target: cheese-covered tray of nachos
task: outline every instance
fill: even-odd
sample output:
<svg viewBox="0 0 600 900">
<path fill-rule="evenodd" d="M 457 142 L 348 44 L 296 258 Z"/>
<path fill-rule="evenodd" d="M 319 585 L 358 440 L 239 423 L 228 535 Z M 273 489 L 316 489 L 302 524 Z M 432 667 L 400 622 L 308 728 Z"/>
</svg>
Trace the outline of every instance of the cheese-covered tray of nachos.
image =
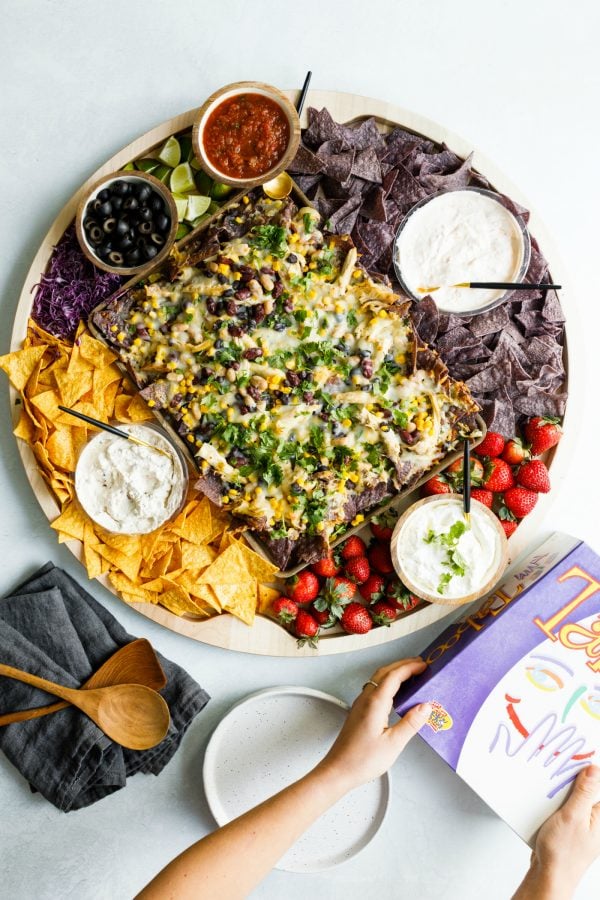
<svg viewBox="0 0 600 900">
<path fill-rule="evenodd" d="M 239 520 L 250 543 L 277 564 L 285 575 L 322 557 L 343 535 L 451 460 L 461 438 L 481 439 L 485 428 L 467 386 L 451 378 L 439 356 L 416 336 L 406 302 L 379 276 L 373 277 L 363 269 L 350 236 L 330 234 L 318 213 L 298 190 L 284 200 L 271 200 L 259 189 L 235 199 L 179 245 L 171 259 L 142 282 L 130 281 L 90 314 L 89 328 L 118 354 L 119 359 L 162 424 L 175 433 L 199 472 L 197 487 Z"/>
</svg>

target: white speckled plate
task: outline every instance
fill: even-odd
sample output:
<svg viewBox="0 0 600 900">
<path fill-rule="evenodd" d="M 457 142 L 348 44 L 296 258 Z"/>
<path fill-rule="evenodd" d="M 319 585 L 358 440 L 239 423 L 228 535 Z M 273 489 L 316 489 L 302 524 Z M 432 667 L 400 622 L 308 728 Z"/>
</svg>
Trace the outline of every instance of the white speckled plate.
<svg viewBox="0 0 600 900">
<path fill-rule="evenodd" d="M 211 812 L 219 825 L 223 825 L 270 797 L 305 774 L 321 760 L 332 744 L 346 718 L 348 707 L 344 702 L 326 693 L 304 687 L 284 686 L 259 691 L 250 695 L 235 705 L 215 729 L 207 747 L 203 769 L 204 787 Z M 383 822 L 390 796 L 389 774 L 356 789 L 344 797 L 313 824 L 279 862 L 277 868 L 295 872 L 317 872 L 337 865 L 354 856 L 370 842 Z"/>
</svg>

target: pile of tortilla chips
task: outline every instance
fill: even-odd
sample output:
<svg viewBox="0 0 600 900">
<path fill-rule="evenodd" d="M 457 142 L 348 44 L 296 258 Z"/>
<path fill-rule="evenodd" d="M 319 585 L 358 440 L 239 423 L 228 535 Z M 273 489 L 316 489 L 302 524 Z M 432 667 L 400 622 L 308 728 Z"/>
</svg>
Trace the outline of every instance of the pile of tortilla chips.
<svg viewBox="0 0 600 900">
<path fill-rule="evenodd" d="M 137 423 L 154 418 L 127 378 L 114 366 L 115 355 L 80 325 L 73 346 L 51 335 L 30 321 L 23 349 L 0 358 L 0 365 L 20 394 L 22 409 L 14 434 L 31 445 L 41 474 L 56 498 L 62 511 L 50 526 L 58 532 L 60 542 L 79 539 L 83 546 L 83 557 L 90 579 L 106 574 L 114 589 L 127 601 L 160 604 L 177 615 L 209 616 L 228 611 L 250 625 L 257 610 L 265 612 L 277 592 L 262 583 L 272 581 L 277 568 L 255 553 L 237 535 L 229 516 L 191 487 L 185 505 L 177 518 L 148 535 L 111 534 L 92 521 L 79 506 L 75 496 L 73 474 L 80 450 L 96 431 L 58 409 L 59 403 L 106 422 Z"/>
</svg>

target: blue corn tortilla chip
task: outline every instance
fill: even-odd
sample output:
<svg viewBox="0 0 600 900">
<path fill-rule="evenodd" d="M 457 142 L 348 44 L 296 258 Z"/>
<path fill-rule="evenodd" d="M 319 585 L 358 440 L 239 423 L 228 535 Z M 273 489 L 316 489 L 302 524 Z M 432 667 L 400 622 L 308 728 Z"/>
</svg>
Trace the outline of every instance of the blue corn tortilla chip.
<svg viewBox="0 0 600 900">
<path fill-rule="evenodd" d="M 288 167 L 288 171 L 293 174 L 307 174 L 314 175 L 323 171 L 323 166 L 321 161 L 318 156 L 301 143 L 293 160 Z"/>
<path fill-rule="evenodd" d="M 381 165 L 377 156 L 373 148 L 366 148 L 357 152 L 352 165 L 352 174 L 371 182 L 381 183 L 382 179 Z"/>
<path fill-rule="evenodd" d="M 385 201 L 385 194 L 382 187 L 375 187 L 367 194 L 360 208 L 360 214 L 366 218 L 382 222 L 387 221 L 387 213 Z"/>
</svg>

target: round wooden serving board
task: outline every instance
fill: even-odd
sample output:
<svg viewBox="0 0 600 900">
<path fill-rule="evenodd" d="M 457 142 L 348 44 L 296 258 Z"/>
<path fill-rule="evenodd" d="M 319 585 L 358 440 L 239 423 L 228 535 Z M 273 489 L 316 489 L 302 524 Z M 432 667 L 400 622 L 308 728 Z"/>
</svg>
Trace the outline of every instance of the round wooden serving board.
<svg viewBox="0 0 600 900">
<path fill-rule="evenodd" d="M 453 607 L 429 604 L 404 615 L 389 627 L 379 627 L 364 635 L 324 632 L 317 651 L 305 646 L 298 650 L 295 638 L 273 620 L 258 615 L 252 627 L 247 626 L 230 614 L 221 614 L 209 619 L 197 620 L 176 616 L 162 607 L 141 603 L 132 604 L 142 614 L 175 632 L 218 647 L 262 655 L 307 657 L 352 651 L 388 642 L 426 627 L 455 611 Z M 25 337 L 35 285 L 46 268 L 54 246 L 75 217 L 80 199 L 98 178 L 117 170 L 172 134 L 191 127 L 198 110 L 194 109 L 162 123 L 125 147 L 91 175 L 65 206 L 55 220 L 34 258 L 21 292 L 12 332 L 11 350 L 19 349 Z M 525 519 L 509 542 L 510 559 L 514 561 L 535 538 L 552 497 L 559 491 L 569 463 L 579 412 L 583 402 L 583 389 L 576 363 L 582 357 L 580 332 L 575 311 L 566 291 L 562 291 L 561 299 L 568 323 L 568 357 L 566 361 L 570 396 L 561 444 L 551 454 L 547 462 L 552 471 L 552 493 L 541 496 L 534 512 Z M 390 128 L 399 125 L 424 135 L 439 143 L 444 142 L 461 157 L 466 157 L 474 148 L 470 143 L 435 122 L 409 111 L 372 98 L 332 91 L 310 91 L 305 107 L 327 107 L 335 120 L 347 123 L 375 115 L 381 127 Z M 26 443 L 18 439 L 17 444 L 31 486 L 49 522 L 59 515 L 58 506 L 38 471 L 34 455 Z M 488 178 L 494 187 L 530 209 L 527 199 L 494 164 L 475 149 L 474 167 Z M 565 284 L 563 267 L 550 237 L 536 215 L 532 212 L 529 227 L 550 262 L 553 280 Z M 73 554 L 83 563 L 82 546 L 77 540 L 66 543 Z M 15 424 L 18 418 L 17 394 L 11 387 L 11 397 Z M 116 593 L 104 576 L 100 580 L 109 591 Z M 298 91 L 285 92 L 296 103 Z M 306 125 L 306 111 L 301 124 Z"/>
</svg>

